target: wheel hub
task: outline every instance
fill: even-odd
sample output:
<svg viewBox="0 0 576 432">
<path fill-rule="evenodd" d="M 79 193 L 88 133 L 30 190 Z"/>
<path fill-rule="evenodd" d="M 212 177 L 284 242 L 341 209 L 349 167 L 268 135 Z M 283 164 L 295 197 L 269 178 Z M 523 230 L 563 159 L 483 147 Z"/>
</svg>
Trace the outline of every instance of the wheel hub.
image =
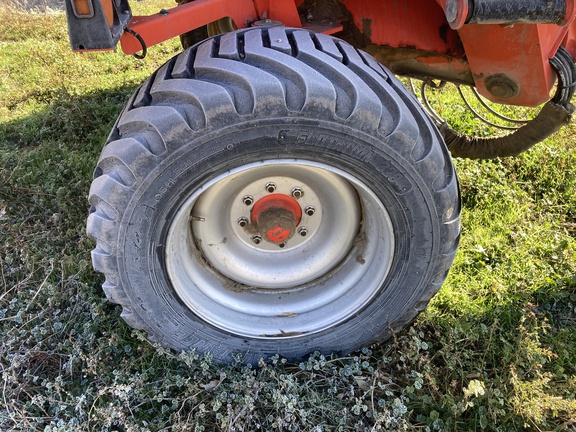
<svg viewBox="0 0 576 432">
<path fill-rule="evenodd" d="M 300 222 L 302 217 L 302 210 L 296 200 L 289 196 L 282 194 L 272 194 L 261 198 L 256 202 L 251 211 L 251 219 L 264 239 L 269 242 L 280 245 L 284 244 L 293 237 Z"/>
<path fill-rule="evenodd" d="M 302 178 L 298 179 L 292 176 L 300 170 L 290 171 L 288 176 L 281 176 L 276 173 L 265 178 L 259 177 L 247 182 L 238 193 L 225 192 L 231 197 L 230 202 L 225 204 L 230 210 L 230 222 L 233 228 L 234 237 L 251 247 L 261 251 L 275 252 L 281 250 L 293 249 L 302 245 L 322 229 L 321 222 L 330 220 L 329 215 L 324 214 L 324 206 L 318 192 L 323 188 L 308 183 Z M 343 202 L 349 202 L 351 196 L 343 198 Z M 243 180 L 241 176 L 235 184 Z"/>
</svg>

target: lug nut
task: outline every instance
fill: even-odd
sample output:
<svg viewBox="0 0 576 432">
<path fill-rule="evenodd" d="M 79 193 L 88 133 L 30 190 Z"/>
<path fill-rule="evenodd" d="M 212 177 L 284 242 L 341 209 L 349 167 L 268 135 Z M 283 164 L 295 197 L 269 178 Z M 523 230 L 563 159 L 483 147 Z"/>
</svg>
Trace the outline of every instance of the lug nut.
<svg viewBox="0 0 576 432">
<path fill-rule="evenodd" d="M 253 205 L 252 204 L 254 200 L 252 196 L 247 195 L 243 197 L 243 203 L 247 206 Z"/>
<path fill-rule="evenodd" d="M 307 206 L 304 211 L 308 216 L 310 216 L 314 215 L 315 212 L 315 208 L 312 206 Z"/>
<path fill-rule="evenodd" d="M 308 233 L 308 231 L 306 227 L 302 227 L 298 229 L 298 234 L 299 232 L 300 236 L 305 237 Z"/>
<path fill-rule="evenodd" d="M 292 196 L 297 199 L 302 197 L 304 194 L 301 188 L 299 187 L 294 187 L 291 192 Z"/>
<path fill-rule="evenodd" d="M 247 226 L 249 221 L 248 220 L 246 217 L 242 217 L 238 219 L 238 222 L 239 226 L 243 228 Z"/>
<path fill-rule="evenodd" d="M 258 235 L 254 235 L 252 238 L 253 243 L 256 244 L 260 244 L 262 240 L 262 237 Z"/>
<path fill-rule="evenodd" d="M 265 185 L 265 190 L 266 188 L 267 192 L 272 193 L 276 190 L 276 184 L 272 182 L 270 182 Z"/>
<path fill-rule="evenodd" d="M 279 243 L 278 245 L 280 248 L 284 248 L 286 245 L 286 243 L 282 242 L 283 243 Z"/>
</svg>

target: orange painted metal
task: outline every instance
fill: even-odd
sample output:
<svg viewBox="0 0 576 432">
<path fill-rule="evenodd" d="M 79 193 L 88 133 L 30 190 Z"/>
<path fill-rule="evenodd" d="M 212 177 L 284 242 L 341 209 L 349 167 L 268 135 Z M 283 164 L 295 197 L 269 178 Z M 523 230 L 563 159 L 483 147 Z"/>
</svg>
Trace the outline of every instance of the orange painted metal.
<svg viewBox="0 0 576 432">
<path fill-rule="evenodd" d="M 104 12 L 107 21 L 110 27 L 111 29 L 114 23 L 114 13 L 113 9 L 112 0 L 101 0 L 102 8 Z"/>
<path fill-rule="evenodd" d="M 394 47 L 411 48 L 417 50 L 438 53 L 463 58 L 464 54 L 459 40 L 458 33 L 448 25 L 444 12 L 441 6 L 433 0 L 405 0 L 401 1 L 393 0 L 342 0 L 343 4 L 353 16 L 354 23 L 361 33 L 374 44 Z"/>
<path fill-rule="evenodd" d="M 474 82 L 480 93 L 492 101 L 514 105 L 535 106 L 548 100 L 557 76 L 548 62 L 561 44 L 566 47 L 572 56 L 576 57 L 576 49 L 574 25 L 575 0 L 567 0 L 566 24 L 562 26 L 551 24 L 516 24 L 512 25 L 464 24 L 460 15 L 449 24 L 445 11 L 447 0 L 341 0 L 353 16 L 355 24 L 368 42 L 367 49 L 385 63 L 389 58 L 384 57 L 382 46 L 390 51 L 394 49 L 411 61 L 421 63 L 420 71 L 429 71 L 428 77 L 452 76 L 456 83 L 466 69 L 462 61 L 467 62 Z M 502 97 L 502 91 L 490 91 L 488 78 L 495 76 L 516 91 L 511 91 Z M 468 0 L 457 0 L 458 8 L 467 7 Z"/>
<path fill-rule="evenodd" d="M 556 75 L 549 63 L 549 59 L 553 56 L 573 24 L 562 27 L 552 24 L 517 24 L 509 26 L 497 25 L 463 25 L 459 32 L 475 82 L 479 93 L 495 102 L 525 106 L 536 106 L 550 99 L 550 92 L 555 83 Z M 518 94 L 511 97 L 501 98 L 491 93 L 487 85 L 491 76 L 502 75 L 518 86 Z M 572 57 L 576 53 L 571 51 Z"/>
<path fill-rule="evenodd" d="M 91 16 L 93 13 L 93 9 L 89 1 L 87 0 L 74 0 L 74 6 L 76 13 L 80 16 L 84 17 Z"/>
<path fill-rule="evenodd" d="M 393 48 L 380 45 L 369 45 L 363 49 L 370 54 L 396 74 L 404 76 L 417 77 L 423 77 L 452 82 L 465 85 L 474 85 L 474 80 L 468 62 L 464 59 L 449 56 L 430 52 L 414 50 L 414 49 Z"/>
<path fill-rule="evenodd" d="M 443 8 L 435 0 L 406 0 L 402 1 L 388 0 L 341 0 L 353 17 L 355 25 L 361 32 L 366 44 L 363 48 L 398 74 L 413 76 L 422 76 L 453 81 L 464 84 L 472 84 L 473 82 L 464 50 L 457 31 L 453 30 L 447 22 Z"/>
<path fill-rule="evenodd" d="M 568 25 L 573 22 L 576 16 L 576 2 L 573 0 L 567 0 L 566 3 L 566 13 L 564 19 L 564 21 L 560 24 L 565 25 L 569 24 Z"/>
<path fill-rule="evenodd" d="M 269 19 L 279 21 L 290 27 L 303 27 L 296 7 L 302 1 L 268 0 L 195 0 L 195 1 L 173 8 L 151 16 L 137 16 L 132 18 L 129 28 L 139 34 L 148 46 L 154 45 L 225 17 L 230 17 L 237 28 L 244 28 L 265 17 Z M 124 33 L 120 40 L 122 49 L 127 54 L 134 54 L 142 49 L 141 43 L 132 35 L 128 33 Z M 330 34 L 342 29 L 338 25 L 326 29 Z"/>
<path fill-rule="evenodd" d="M 563 39 L 562 45 L 566 48 L 573 58 L 576 58 L 576 23 L 573 22 L 569 27 L 568 32 L 564 40 Z"/>
<path fill-rule="evenodd" d="M 464 24 L 468 6 L 468 0 L 456 0 L 458 15 L 449 25 L 458 30 L 475 83 L 480 94 L 495 102 L 526 106 L 536 106 L 548 100 L 557 77 L 548 60 L 553 57 L 560 46 L 565 46 L 573 58 L 576 56 L 575 28 L 576 4 L 575 0 L 567 0 L 565 16 L 562 25 L 550 24 L 513 24 L 507 25 L 485 24 Z M 490 77 L 504 78 L 511 86 L 517 86 L 517 94 L 500 97 L 489 89 Z M 436 0 L 446 12 L 446 0 Z M 448 21 L 454 17 L 447 16 Z"/>
<path fill-rule="evenodd" d="M 259 19 L 253 0 L 195 0 L 195 1 L 149 16 L 139 16 L 133 17 L 129 24 L 129 28 L 139 34 L 143 39 L 148 47 L 162 42 L 225 17 L 230 17 L 237 28 L 244 28 Z M 132 35 L 125 32 L 120 39 L 122 50 L 127 54 L 134 54 L 142 49 L 141 43 Z"/>
<path fill-rule="evenodd" d="M 260 228 L 265 212 L 276 211 L 282 211 L 283 213 L 278 213 L 270 219 L 264 225 L 268 227 L 263 234 L 270 241 L 274 243 L 281 243 L 293 236 L 294 232 L 290 228 L 291 223 L 281 220 L 287 217 L 291 220 L 293 224 L 292 228 L 298 226 L 302 217 L 302 210 L 296 199 L 284 194 L 270 194 L 259 199 L 255 204 L 251 212 L 251 220 Z"/>
</svg>

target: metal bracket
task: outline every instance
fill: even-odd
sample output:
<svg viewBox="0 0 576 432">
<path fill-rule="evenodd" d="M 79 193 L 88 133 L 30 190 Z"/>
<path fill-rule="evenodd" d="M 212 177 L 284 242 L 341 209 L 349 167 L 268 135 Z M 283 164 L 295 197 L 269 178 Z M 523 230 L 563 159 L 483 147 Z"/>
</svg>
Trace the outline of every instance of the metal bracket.
<svg viewBox="0 0 576 432">
<path fill-rule="evenodd" d="M 69 36 L 72 50 L 77 51 L 114 50 L 132 16 L 128 2 L 128 0 L 113 0 L 114 14 L 112 26 L 107 20 L 101 0 L 87 0 L 91 11 L 90 15 L 83 14 L 79 14 L 74 0 L 65 0 Z"/>
</svg>

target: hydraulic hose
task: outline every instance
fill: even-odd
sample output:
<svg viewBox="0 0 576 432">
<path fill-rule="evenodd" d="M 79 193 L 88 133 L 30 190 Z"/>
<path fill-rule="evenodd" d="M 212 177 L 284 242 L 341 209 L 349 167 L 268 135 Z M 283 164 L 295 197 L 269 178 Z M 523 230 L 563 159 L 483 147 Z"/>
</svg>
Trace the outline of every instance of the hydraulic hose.
<svg viewBox="0 0 576 432">
<path fill-rule="evenodd" d="M 452 129 L 445 123 L 438 127 L 452 156 L 473 159 L 491 159 L 501 157 L 517 156 L 557 131 L 563 126 L 569 123 L 575 106 L 568 104 L 564 106 L 549 100 L 543 107 L 537 116 L 528 123 L 506 136 L 486 138 L 472 137 L 458 133 Z"/>
<path fill-rule="evenodd" d="M 542 141 L 565 125 L 569 123 L 575 108 L 570 102 L 574 92 L 576 83 L 576 67 L 572 58 L 565 48 L 560 47 L 557 53 L 550 61 L 551 65 L 558 75 L 557 91 L 552 99 L 546 103 L 536 117 L 510 134 L 504 136 L 487 138 L 473 137 L 461 134 L 450 128 L 445 122 L 438 127 L 452 156 L 473 159 L 491 159 L 501 157 L 516 156 Z"/>
</svg>

